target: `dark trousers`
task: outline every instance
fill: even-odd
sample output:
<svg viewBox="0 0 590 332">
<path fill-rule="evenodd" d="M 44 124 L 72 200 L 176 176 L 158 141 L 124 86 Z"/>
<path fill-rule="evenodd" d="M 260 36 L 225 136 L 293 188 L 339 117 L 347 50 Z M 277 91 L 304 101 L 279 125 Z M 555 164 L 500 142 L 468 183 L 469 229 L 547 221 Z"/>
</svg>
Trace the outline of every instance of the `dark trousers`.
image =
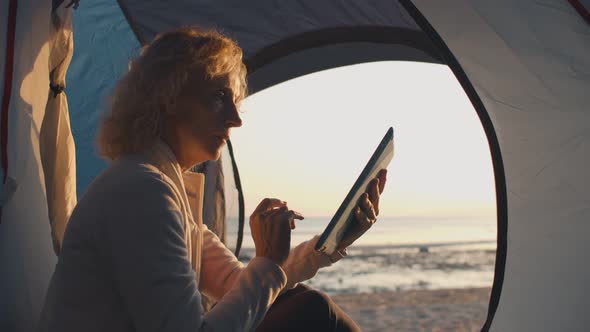
<svg viewBox="0 0 590 332">
<path fill-rule="evenodd" d="M 257 328 L 256 332 L 267 332 L 274 331 L 287 332 L 294 331 L 301 332 L 324 331 L 332 331 L 337 332 L 350 331 L 361 332 L 360 328 L 355 323 L 338 305 L 333 302 L 329 296 L 306 285 L 299 284 L 299 285 L 279 296 L 270 308 L 261 324 Z"/>
</svg>

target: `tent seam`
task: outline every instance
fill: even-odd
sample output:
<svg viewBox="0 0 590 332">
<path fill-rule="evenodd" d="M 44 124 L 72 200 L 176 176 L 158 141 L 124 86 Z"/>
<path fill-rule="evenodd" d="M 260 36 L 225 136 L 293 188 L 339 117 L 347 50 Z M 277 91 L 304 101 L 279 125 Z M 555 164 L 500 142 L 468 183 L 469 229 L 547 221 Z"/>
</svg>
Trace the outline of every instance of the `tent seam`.
<svg viewBox="0 0 590 332">
<path fill-rule="evenodd" d="M 393 44 L 406 45 L 422 51 L 437 60 L 442 62 L 440 55 L 436 51 L 427 36 L 422 32 L 417 31 L 405 28 L 395 28 L 384 26 L 362 26 L 360 27 L 328 28 L 306 32 L 286 38 L 262 48 L 246 58 L 244 62 L 246 64 L 249 74 L 256 72 L 259 69 L 272 62 L 295 53 L 316 47 L 336 44 L 356 42 L 366 42 L 382 44 Z"/>
<path fill-rule="evenodd" d="M 568 0 L 569 3 L 577 12 L 584 20 L 589 26 L 590 24 L 590 14 L 583 4 L 578 0 Z"/>
<path fill-rule="evenodd" d="M 141 35 L 139 32 L 137 25 L 135 21 L 129 13 L 127 6 L 124 4 L 122 0 L 117 0 L 117 4 L 118 3 L 121 10 L 129 26 L 137 39 L 141 45 L 143 45 L 147 42 L 142 38 L 141 39 Z"/>
</svg>

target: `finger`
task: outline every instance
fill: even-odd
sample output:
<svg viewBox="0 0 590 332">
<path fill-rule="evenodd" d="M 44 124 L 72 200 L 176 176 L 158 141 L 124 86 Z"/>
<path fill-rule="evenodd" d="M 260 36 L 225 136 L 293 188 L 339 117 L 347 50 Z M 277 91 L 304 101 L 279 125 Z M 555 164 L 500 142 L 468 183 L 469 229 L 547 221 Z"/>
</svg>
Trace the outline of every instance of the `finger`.
<svg viewBox="0 0 590 332">
<path fill-rule="evenodd" d="M 380 181 L 379 178 L 375 178 L 370 184 L 368 191 L 369 197 L 370 200 L 373 206 L 375 214 L 378 215 L 379 213 L 379 199 L 380 195 L 379 190 L 379 185 Z"/>
<path fill-rule="evenodd" d="M 290 221 L 294 221 L 296 219 L 302 220 L 303 218 L 303 216 L 299 213 L 295 211 L 291 210 L 283 210 L 281 218 L 284 218 Z"/>
<path fill-rule="evenodd" d="M 266 211 L 270 209 L 286 206 L 287 203 L 281 200 L 273 198 L 264 198 L 259 204 L 254 211 L 256 213 L 261 213 Z"/>
<path fill-rule="evenodd" d="M 289 221 L 290 227 L 293 231 L 296 227 L 295 219 L 302 220 L 304 219 L 304 216 L 300 213 L 296 211 L 292 210 L 288 210 L 286 216 L 286 217 Z"/>
<path fill-rule="evenodd" d="M 382 193 L 384 189 L 386 181 L 387 181 L 387 169 L 381 169 L 379 172 L 377 177 L 379 178 L 379 193 Z"/>
<path fill-rule="evenodd" d="M 265 220 L 270 220 L 278 218 L 285 218 L 281 215 L 288 211 L 288 209 L 286 206 L 282 206 L 282 207 L 270 209 L 260 215 L 263 215 Z"/>
<path fill-rule="evenodd" d="M 293 219 L 296 219 L 301 220 L 305 219 L 303 215 L 299 212 L 293 210 L 289 210 L 293 215 Z"/>
<path fill-rule="evenodd" d="M 363 211 L 358 207 L 356 207 L 355 210 L 355 215 L 357 220 L 359 224 L 362 228 L 367 229 L 371 227 L 373 223 Z"/>
<path fill-rule="evenodd" d="M 295 228 L 294 218 L 293 215 L 293 211 L 289 210 L 286 208 L 281 208 L 282 212 L 278 213 L 277 218 L 281 225 L 281 227 L 287 227 L 291 230 Z"/>
<path fill-rule="evenodd" d="M 374 209 L 373 205 L 369 198 L 368 194 L 363 194 L 361 198 L 360 206 L 364 213 L 371 219 L 376 219 L 376 213 Z"/>
<path fill-rule="evenodd" d="M 286 207 L 282 207 L 277 209 L 271 210 L 270 214 L 265 217 L 266 222 L 277 222 L 285 225 L 289 225 L 290 230 L 295 229 L 295 221 L 294 223 L 295 215 L 295 211 L 290 210 Z"/>
</svg>

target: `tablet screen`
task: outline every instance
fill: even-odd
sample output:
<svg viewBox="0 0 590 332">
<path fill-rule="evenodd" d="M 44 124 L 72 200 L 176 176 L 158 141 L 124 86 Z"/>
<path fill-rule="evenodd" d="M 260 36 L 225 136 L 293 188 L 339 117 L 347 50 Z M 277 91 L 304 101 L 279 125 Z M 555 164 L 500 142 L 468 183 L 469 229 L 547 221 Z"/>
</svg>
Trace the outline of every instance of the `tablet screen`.
<svg viewBox="0 0 590 332">
<path fill-rule="evenodd" d="M 353 210 L 362 194 L 366 192 L 369 182 L 375 178 L 381 169 L 387 168 L 394 155 L 393 132 L 393 128 L 390 127 L 358 178 L 326 228 L 317 243 L 314 249 L 330 255 L 335 252 L 344 234 L 354 219 Z"/>
</svg>

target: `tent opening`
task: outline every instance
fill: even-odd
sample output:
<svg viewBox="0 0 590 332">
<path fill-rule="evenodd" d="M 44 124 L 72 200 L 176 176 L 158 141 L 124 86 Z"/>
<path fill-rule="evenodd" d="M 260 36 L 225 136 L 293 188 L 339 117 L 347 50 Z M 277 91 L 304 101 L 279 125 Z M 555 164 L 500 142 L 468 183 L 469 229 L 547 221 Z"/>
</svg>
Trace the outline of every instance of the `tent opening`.
<svg viewBox="0 0 590 332">
<path fill-rule="evenodd" d="M 380 61 L 336 68 L 302 76 L 260 91 L 247 98 L 242 106 L 244 126 L 233 131 L 232 138 L 243 184 L 247 217 L 263 197 L 276 197 L 287 201 L 290 207 L 304 214 L 306 219 L 298 223 L 292 237 L 292 246 L 322 232 L 388 127 L 394 126 L 396 155 L 389 168 L 388 182 L 381 199 L 380 218 L 376 225 L 350 248 L 350 257 L 322 271 L 307 283 L 328 293 L 354 317 L 357 313 L 363 330 L 379 330 L 378 320 L 367 320 L 366 310 L 379 311 L 401 330 L 413 323 L 425 324 L 429 328 L 453 329 L 467 326 L 469 330 L 479 330 L 485 321 L 494 274 L 496 239 L 496 208 L 493 169 L 487 139 L 476 112 L 450 69 L 443 65 L 401 61 Z M 247 262 L 254 254 L 252 239 L 246 226 L 240 259 Z M 441 327 L 426 314 L 433 306 L 448 313 L 444 324 L 461 324 Z"/>
</svg>

